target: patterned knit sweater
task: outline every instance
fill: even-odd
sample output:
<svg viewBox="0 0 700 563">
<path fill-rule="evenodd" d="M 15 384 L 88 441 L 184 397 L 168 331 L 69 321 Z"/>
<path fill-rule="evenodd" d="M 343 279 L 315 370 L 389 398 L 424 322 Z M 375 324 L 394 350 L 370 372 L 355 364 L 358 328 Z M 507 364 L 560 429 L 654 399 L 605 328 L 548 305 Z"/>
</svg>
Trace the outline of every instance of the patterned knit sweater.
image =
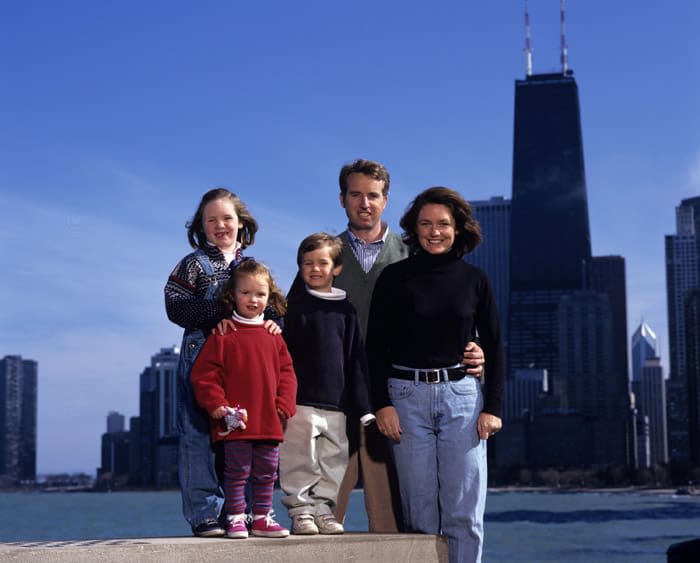
<svg viewBox="0 0 700 563">
<path fill-rule="evenodd" d="M 176 265 L 167 282 L 164 289 L 166 310 L 169 320 L 188 330 L 203 329 L 207 334 L 224 316 L 223 306 L 216 297 L 209 299 L 204 299 L 210 281 L 206 274 L 192 252 L 186 256 Z M 240 255 L 228 265 L 221 250 L 217 247 L 207 245 L 203 250 L 207 255 L 212 265 L 214 272 L 214 283 L 221 287 L 225 284 L 231 274 L 231 270 L 240 260 Z"/>
</svg>

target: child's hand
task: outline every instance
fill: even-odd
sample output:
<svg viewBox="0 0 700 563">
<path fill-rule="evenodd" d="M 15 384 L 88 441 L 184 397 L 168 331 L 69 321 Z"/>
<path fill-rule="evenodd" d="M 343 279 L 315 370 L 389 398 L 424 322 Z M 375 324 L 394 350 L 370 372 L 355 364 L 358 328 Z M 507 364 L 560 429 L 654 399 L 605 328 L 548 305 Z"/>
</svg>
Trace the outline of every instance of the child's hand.
<svg viewBox="0 0 700 563">
<path fill-rule="evenodd" d="M 277 413 L 281 423 L 283 431 L 286 431 L 287 427 L 288 419 L 284 412 L 280 409 L 278 407 L 277 412 Z"/>
<path fill-rule="evenodd" d="M 214 334 L 218 333 L 218 334 L 222 335 L 226 334 L 228 330 L 235 331 L 237 330 L 234 323 L 231 319 L 222 319 L 212 331 L 211 333 Z"/>
<path fill-rule="evenodd" d="M 227 411 L 226 406 L 221 406 L 216 409 L 210 413 L 211 418 L 216 419 L 220 419 L 222 418 L 226 415 Z"/>
<path fill-rule="evenodd" d="M 270 319 L 267 319 L 263 324 L 264 328 L 266 328 L 269 333 L 273 335 L 277 335 L 281 333 L 283 331 L 282 330 L 277 323 Z"/>
</svg>

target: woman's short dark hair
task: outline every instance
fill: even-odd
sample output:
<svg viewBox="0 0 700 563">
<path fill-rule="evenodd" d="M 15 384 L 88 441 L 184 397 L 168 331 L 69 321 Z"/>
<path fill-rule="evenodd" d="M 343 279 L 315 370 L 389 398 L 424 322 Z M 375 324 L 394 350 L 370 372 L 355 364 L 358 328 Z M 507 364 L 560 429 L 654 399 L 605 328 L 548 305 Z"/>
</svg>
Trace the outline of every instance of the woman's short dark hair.
<svg viewBox="0 0 700 563">
<path fill-rule="evenodd" d="M 455 240 L 453 248 L 460 257 L 473 251 L 481 241 L 482 237 L 479 223 L 474 217 L 470 204 L 455 190 L 444 187 L 432 187 L 425 190 L 417 196 L 409 206 L 400 221 L 400 225 L 403 230 L 402 239 L 410 248 L 412 252 L 416 252 L 420 247 L 417 234 L 417 222 L 420 211 L 426 204 L 437 204 L 444 205 L 450 209 L 451 214 L 455 221 Z"/>
<path fill-rule="evenodd" d="M 239 225 L 237 239 L 240 243 L 242 249 L 252 245 L 258 228 L 258 223 L 252 216 L 247 209 L 245 205 L 236 194 L 225 188 L 215 188 L 208 191 L 204 194 L 194 215 L 191 220 L 186 223 L 186 227 L 188 231 L 188 241 L 193 248 L 204 248 L 207 242 L 206 235 L 204 231 L 203 218 L 204 209 L 207 204 L 218 199 L 229 199 L 233 204 L 238 220 Z"/>
</svg>

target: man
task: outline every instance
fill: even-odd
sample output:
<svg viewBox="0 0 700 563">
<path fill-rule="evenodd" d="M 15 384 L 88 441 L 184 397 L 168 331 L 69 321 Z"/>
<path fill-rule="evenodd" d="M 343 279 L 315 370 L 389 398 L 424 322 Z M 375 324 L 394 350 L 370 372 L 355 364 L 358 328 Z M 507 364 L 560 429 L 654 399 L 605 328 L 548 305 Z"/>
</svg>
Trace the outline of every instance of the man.
<svg viewBox="0 0 700 563">
<path fill-rule="evenodd" d="M 372 294 L 376 281 L 384 267 L 407 257 L 408 251 L 399 234 L 391 232 L 381 218 L 387 204 L 390 180 L 389 172 L 378 162 L 360 159 L 342 166 L 339 176 L 340 204 L 345 210 L 348 220 L 348 229 L 339 235 L 343 242 L 343 269 L 334 282 L 335 287 L 345 290 L 349 300 L 357 310 L 363 335 L 366 331 Z M 349 464 L 340 489 L 334 513 L 339 522 L 343 521 L 351 492 L 361 475 L 364 491 L 364 497 L 370 533 L 396 533 L 402 530 L 401 506 L 396 475 L 387 441 L 374 424 L 364 427 L 356 420 L 348 420 Z M 465 348 L 464 361 L 471 366 L 466 372 L 476 376 L 481 374 L 484 358 L 481 350 L 475 343 L 468 343 Z M 301 280 L 297 277 L 289 293 L 302 289 Z"/>
</svg>

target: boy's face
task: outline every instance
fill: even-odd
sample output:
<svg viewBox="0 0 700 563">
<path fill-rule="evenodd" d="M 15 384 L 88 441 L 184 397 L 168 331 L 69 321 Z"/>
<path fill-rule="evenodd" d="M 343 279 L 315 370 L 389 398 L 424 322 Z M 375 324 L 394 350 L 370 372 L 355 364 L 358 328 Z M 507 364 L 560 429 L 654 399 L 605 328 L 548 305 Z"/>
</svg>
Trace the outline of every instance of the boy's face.
<svg viewBox="0 0 700 563">
<path fill-rule="evenodd" d="M 330 249 L 327 245 L 315 250 L 304 253 L 302 257 L 301 270 L 302 277 L 306 285 L 311 289 L 322 292 L 330 292 L 332 287 L 333 279 L 339 274 L 342 269 L 342 265 L 334 266 L 333 261 L 330 255 Z"/>
</svg>

